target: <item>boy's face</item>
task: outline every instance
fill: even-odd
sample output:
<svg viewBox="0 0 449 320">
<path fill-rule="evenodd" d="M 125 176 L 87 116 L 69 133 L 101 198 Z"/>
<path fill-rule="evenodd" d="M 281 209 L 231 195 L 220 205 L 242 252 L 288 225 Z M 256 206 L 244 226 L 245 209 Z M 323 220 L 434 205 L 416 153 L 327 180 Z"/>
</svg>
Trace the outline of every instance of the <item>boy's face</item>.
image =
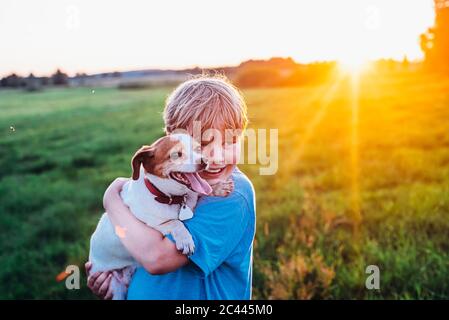
<svg viewBox="0 0 449 320">
<path fill-rule="evenodd" d="M 227 180 L 238 162 L 240 154 L 240 144 L 239 133 L 231 130 L 215 129 L 211 128 L 202 132 L 201 139 L 202 155 L 204 160 L 207 162 L 208 166 L 205 170 L 199 173 L 201 177 L 207 181 L 210 185 L 214 185 L 220 182 Z"/>
</svg>

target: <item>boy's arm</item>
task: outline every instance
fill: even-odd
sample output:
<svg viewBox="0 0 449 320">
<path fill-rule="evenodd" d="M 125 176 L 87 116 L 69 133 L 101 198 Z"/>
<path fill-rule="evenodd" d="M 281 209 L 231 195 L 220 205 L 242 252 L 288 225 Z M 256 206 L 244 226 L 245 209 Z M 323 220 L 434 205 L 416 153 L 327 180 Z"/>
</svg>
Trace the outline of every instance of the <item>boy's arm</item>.
<svg viewBox="0 0 449 320">
<path fill-rule="evenodd" d="M 176 246 L 173 242 L 166 238 L 158 231 L 148 226 L 137 219 L 123 202 L 120 196 L 120 192 L 123 186 L 128 180 L 128 178 L 117 178 L 108 188 L 104 194 L 103 205 L 113 225 L 123 244 L 130 254 L 151 274 L 162 274 L 171 272 L 185 265 L 189 262 L 188 258 L 183 254 L 177 250 Z"/>
</svg>

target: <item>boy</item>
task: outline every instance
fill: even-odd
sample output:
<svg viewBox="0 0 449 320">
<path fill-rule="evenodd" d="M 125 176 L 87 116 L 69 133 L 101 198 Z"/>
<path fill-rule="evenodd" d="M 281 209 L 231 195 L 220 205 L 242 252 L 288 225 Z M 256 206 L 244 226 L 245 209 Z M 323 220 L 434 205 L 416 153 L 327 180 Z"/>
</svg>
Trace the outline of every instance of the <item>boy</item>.
<svg viewBox="0 0 449 320">
<path fill-rule="evenodd" d="M 246 105 L 239 91 L 223 77 L 202 76 L 187 81 L 178 86 L 167 99 L 164 112 L 165 130 L 167 134 L 180 130 L 185 130 L 195 138 L 201 141 L 202 153 L 208 164 L 207 170 L 199 173 L 211 186 L 232 176 L 234 183 L 234 190 L 228 197 L 202 197 L 196 206 L 194 217 L 183 222 L 192 235 L 195 245 L 195 253 L 188 257 L 177 251 L 172 238 L 163 236 L 157 231 L 137 220 L 123 203 L 119 194 L 122 187 L 127 179 L 118 177 L 107 189 L 104 198 L 104 206 L 113 224 L 127 230 L 126 237 L 120 238 L 130 254 L 143 266 L 136 270 L 128 289 L 128 299 L 250 299 L 252 280 L 252 253 L 255 230 L 255 194 L 251 182 L 236 166 L 240 149 L 240 137 L 247 124 Z M 111 276 L 108 272 L 91 274 L 88 278 L 88 285 L 94 293 L 103 298 L 110 299 L 109 285 Z M 86 265 L 87 272 L 91 267 L 89 261 Z"/>
</svg>

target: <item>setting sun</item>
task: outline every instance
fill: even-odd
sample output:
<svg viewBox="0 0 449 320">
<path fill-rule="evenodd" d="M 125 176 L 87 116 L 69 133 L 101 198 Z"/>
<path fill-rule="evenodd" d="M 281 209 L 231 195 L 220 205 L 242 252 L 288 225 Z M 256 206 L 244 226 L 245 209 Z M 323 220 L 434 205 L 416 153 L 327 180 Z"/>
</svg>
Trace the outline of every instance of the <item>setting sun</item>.
<svg viewBox="0 0 449 320">
<path fill-rule="evenodd" d="M 369 63 L 368 59 L 361 56 L 349 56 L 347 57 L 338 59 L 337 61 L 339 66 L 342 71 L 352 73 L 357 73 L 362 71 L 366 68 Z"/>
</svg>

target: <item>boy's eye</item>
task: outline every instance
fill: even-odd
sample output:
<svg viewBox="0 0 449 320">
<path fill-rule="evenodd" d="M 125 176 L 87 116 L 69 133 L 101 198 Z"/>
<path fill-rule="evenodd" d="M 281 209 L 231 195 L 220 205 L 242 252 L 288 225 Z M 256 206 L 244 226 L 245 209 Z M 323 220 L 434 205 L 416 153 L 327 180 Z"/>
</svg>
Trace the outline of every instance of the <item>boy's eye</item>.
<svg viewBox="0 0 449 320">
<path fill-rule="evenodd" d="M 238 140 L 239 139 L 235 136 L 233 136 L 228 138 L 227 138 L 225 142 L 226 144 L 230 145 L 235 144 Z"/>
<path fill-rule="evenodd" d="M 201 141 L 201 147 L 202 147 L 206 146 L 212 142 L 212 140 L 208 140 L 210 141 Z"/>
<path fill-rule="evenodd" d="M 213 140 L 214 142 L 214 137 L 213 135 L 209 137 L 203 137 L 209 140 L 201 140 L 201 146 L 203 147 L 209 145 Z"/>
</svg>

